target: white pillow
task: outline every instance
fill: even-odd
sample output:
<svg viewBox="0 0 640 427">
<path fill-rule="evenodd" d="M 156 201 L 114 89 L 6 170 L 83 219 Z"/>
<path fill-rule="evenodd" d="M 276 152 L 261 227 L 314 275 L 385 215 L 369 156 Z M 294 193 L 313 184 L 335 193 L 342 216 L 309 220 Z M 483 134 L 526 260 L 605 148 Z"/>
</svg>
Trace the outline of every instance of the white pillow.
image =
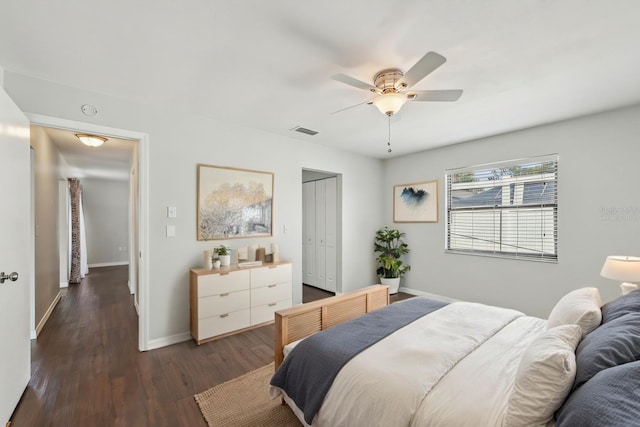
<svg viewBox="0 0 640 427">
<path fill-rule="evenodd" d="M 533 426 L 544 425 L 553 419 L 554 413 L 562 404 L 571 390 L 576 375 L 575 349 L 582 336 L 582 329 L 576 325 L 563 325 L 545 331 L 535 338 L 524 353 L 519 365 L 514 385 L 509 397 L 507 410 L 503 426 L 508 427 Z"/>
<path fill-rule="evenodd" d="M 552 310 L 547 321 L 547 329 L 562 325 L 577 325 L 581 327 L 584 335 L 590 332 L 600 325 L 602 320 L 601 303 L 601 297 L 598 289 L 594 287 L 587 287 L 572 291 L 563 296 L 556 304 Z"/>
</svg>

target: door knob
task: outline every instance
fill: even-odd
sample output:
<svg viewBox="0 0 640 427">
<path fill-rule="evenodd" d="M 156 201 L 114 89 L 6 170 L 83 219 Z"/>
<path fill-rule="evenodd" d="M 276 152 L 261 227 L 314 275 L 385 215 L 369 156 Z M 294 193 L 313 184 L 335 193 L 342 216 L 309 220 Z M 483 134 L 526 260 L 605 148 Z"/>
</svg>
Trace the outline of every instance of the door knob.
<svg viewBox="0 0 640 427">
<path fill-rule="evenodd" d="M 0 284 L 4 283 L 7 280 L 13 281 L 13 282 L 17 281 L 19 276 L 17 272 L 13 272 L 8 275 L 7 276 L 4 272 L 0 272 Z"/>
</svg>

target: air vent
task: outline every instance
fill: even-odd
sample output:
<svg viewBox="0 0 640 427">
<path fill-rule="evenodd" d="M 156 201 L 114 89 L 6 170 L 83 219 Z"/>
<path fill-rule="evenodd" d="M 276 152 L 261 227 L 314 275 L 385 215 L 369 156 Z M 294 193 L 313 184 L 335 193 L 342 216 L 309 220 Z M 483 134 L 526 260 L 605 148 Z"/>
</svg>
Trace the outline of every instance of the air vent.
<svg viewBox="0 0 640 427">
<path fill-rule="evenodd" d="M 297 126 L 291 129 L 292 130 L 312 136 L 318 134 L 318 131 L 311 130 L 303 127 Z"/>
</svg>

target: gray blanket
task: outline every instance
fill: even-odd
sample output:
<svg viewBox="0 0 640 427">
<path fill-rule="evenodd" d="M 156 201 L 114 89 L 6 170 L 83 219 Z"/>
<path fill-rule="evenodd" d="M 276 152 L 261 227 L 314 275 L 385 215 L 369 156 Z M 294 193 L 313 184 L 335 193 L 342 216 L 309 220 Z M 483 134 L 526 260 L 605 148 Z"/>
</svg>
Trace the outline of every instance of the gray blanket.
<svg viewBox="0 0 640 427">
<path fill-rule="evenodd" d="M 421 317 L 448 304 L 423 297 L 416 297 L 384 307 L 360 317 L 315 334 L 303 340 L 292 350 L 271 379 L 271 385 L 282 389 L 304 413 L 306 423 L 311 424 L 337 374 L 346 363 L 359 353 L 397 330 Z"/>
</svg>

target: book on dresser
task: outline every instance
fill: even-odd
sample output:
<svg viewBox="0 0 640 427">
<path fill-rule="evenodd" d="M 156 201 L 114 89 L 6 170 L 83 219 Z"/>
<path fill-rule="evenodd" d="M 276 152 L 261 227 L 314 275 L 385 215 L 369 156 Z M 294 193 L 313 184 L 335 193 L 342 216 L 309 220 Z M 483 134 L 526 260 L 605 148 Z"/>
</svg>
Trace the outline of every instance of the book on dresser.
<svg viewBox="0 0 640 427">
<path fill-rule="evenodd" d="M 274 321 L 274 312 L 292 306 L 292 267 L 289 261 L 280 261 L 276 263 L 263 263 L 262 265 L 246 266 L 233 265 L 216 269 L 190 268 L 190 328 L 192 337 L 198 344 L 265 324 Z"/>
</svg>

